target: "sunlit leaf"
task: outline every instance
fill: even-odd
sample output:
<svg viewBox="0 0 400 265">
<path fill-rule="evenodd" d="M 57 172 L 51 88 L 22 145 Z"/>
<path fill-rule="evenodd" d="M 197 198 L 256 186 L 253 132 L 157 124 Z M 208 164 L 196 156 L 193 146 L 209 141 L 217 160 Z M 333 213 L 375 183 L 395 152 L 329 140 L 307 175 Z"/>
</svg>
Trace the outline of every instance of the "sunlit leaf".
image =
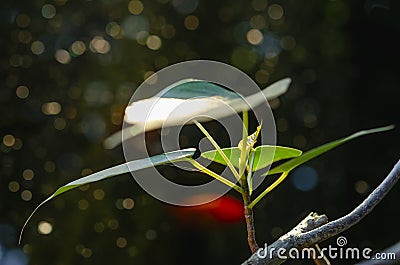
<svg viewBox="0 0 400 265">
<path fill-rule="evenodd" d="M 285 159 L 296 157 L 301 155 L 303 153 L 301 151 L 293 148 L 279 146 L 275 146 L 263 145 L 255 148 L 254 152 L 254 156 L 253 171 L 256 171 L 266 167 L 271 164 L 280 160 Z M 233 147 L 229 148 L 223 148 L 222 150 L 235 167 L 239 167 L 239 163 L 240 151 L 238 147 Z M 201 156 L 207 159 L 221 164 L 226 165 L 225 161 L 219 154 L 216 150 L 213 150 L 202 153 Z"/>
<path fill-rule="evenodd" d="M 240 141 L 238 145 L 239 150 L 240 149 L 245 148 L 245 149 L 248 153 L 252 149 L 256 142 L 260 131 L 262 126 L 263 125 L 259 125 L 257 128 L 256 132 L 255 132 L 249 136 L 246 137 L 246 145 L 243 145 L 243 140 Z"/>
<path fill-rule="evenodd" d="M 288 172 L 300 165 L 334 148 L 351 140 L 358 137 L 369 134 L 391 130 L 395 126 L 391 125 L 389 126 L 373 129 L 360 131 L 349 136 L 326 144 L 313 149 L 309 151 L 298 157 L 292 159 L 270 170 L 266 175 L 270 175 L 284 172 Z"/>
<path fill-rule="evenodd" d="M 217 119 L 233 115 L 233 112 L 243 112 L 262 104 L 266 99 L 270 100 L 275 98 L 286 92 L 291 80 L 290 78 L 286 78 L 272 84 L 263 90 L 250 96 L 244 97 L 221 86 L 207 81 L 191 79 L 182 80 L 169 86 L 153 97 L 134 102 L 125 109 L 125 122 L 133 125 L 123 130 L 125 140 L 144 132 L 157 129 L 163 127 L 177 126 L 191 122 L 194 118 L 200 122 L 210 120 L 203 115 Z M 105 140 L 104 145 L 107 148 L 113 148 L 122 142 L 122 132 L 120 131 L 111 136 Z"/>
<path fill-rule="evenodd" d="M 271 164 L 278 161 L 285 159 L 296 157 L 300 156 L 303 152 L 300 150 L 288 147 L 276 146 L 267 146 L 263 145 L 265 146 L 260 146 L 255 148 L 255 154 L 253 167 L 253 171 L 259 170 L 266 167 Z M 274 152 L 273 154 L 274 150 L 275 148 L 275 154 Z"/>
<path fill-rule="evenodd" d="M 238 147 L 241 151 L 241 154 L 239 158 L 239 170 L 240 174 L 243 174 L 248 163 L 249 154 L 256 142 L 261 129 L 262 125 L 258 125 L 256 132 L 247 137 L 239 142 Z M 244 145 L 244 139 L 245 141 L 246 142 Z"/>
<path fill-rule="evenodd" d="M 30 215 L 26 221 L 21 231 L 20 240 L 21 240 L 22 233 L 25 227 L 35 212 L 44 204 L 54 198 L 70 190 L 78 187 L 83 185 L 95 182 L 115 176 L 130 172 L 147 168 L 171 162 L 177 161 L 186 157 L 191 157 L 195 151 L 194 147 L 182 150 L 170 152 L 164 154 L 158 155 L 148 158 L 141 159 L 132 161 L 119 165 L 109 168 L 103 170 L 84 177 L 71 182 L 59 188 L 49 197 L 39 204 Z"/>
</svg>

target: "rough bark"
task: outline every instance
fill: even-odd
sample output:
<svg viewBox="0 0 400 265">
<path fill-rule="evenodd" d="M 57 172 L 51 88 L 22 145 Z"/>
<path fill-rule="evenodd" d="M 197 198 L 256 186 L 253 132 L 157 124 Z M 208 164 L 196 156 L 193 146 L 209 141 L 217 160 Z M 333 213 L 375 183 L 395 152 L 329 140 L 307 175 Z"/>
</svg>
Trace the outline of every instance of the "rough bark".
<svg viewBox="0 0 400 265">
<path fill-rule="evenodd" d="M 299 250 L 311 247 L 348 229 L 356 224 L 372 211 L 380 202 L 400 178 L 400 159 L 389 174 L 377 188 L 358 206 L 348 214 L 336 220 L 329 222 L 325 215 L 319 215 L 315 213 L 310 214 L 295 227 L 272 244 L 267 245 L 267 253 L 266 257 L 260 257 L 260 254 L 264 254 L 265 248 L 258 251 L 241 264 L 254 265 L 279 264 L 283 263 L 286 259 L 279 257 L 277 251 L 271 251 L 273 250 L 284 249 L 286 254 L 292 248 Z"/>
</svg>

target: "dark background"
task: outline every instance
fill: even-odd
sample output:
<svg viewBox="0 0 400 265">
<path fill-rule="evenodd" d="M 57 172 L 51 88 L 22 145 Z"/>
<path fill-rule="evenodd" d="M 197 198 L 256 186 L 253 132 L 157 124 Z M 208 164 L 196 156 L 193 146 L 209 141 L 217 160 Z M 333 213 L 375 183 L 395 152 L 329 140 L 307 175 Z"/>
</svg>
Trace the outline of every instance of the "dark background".
<svg viewBox="0 0 400 265">
<path fill-rule="evenodd" d="M 204 224 L 186 223 L 167 205 L 154 199 L 139 188 L 128 174 L 123 176 L 91 185 L 84 190 L 71 191 L 40 209 L 28 225 L 21 246 L 16 245 L 18 234 L 29 213 L 59 186 L 79 177 L 124 161 L 122 149 L 104 150 L 101 141 L 121 127 L 124 109 L 136 87 L 151 73 L 174 63 L 194 59 L 211 59 L 234 65 L 245 72 L 262 87 L 284 77 L 291 77 L 293 82 L 288 93 L 272 103 L 277 123 L 279 144 L 306 150 L 359 130 L 399 123 L 399 107 L 400 11 L 398 1 L 371 0 L 367 1 L 219 1 L 173 0 L 143 1 L 130 3 L 126 1 L 69 1 L 65 0 L 35 1 L 2 1 L 0 11 L 1 30 L 0 69 L 0 264 L 7 264 L 11 258 L 18 264 L 238 264 L 249 256 L 244 222 L 226 223 L 216 220 Z M 271 242 L 295 225 L 310 211 L 325 213 L 332 220 L 349 212 L 384 178 L 399 157 L 399 128 L 392 131 L 360 138 L 306 164 L 317 176 L 317 185 L 304 192 L 294 185 L 295 173 L 254 208 L 258 242 Z M 379 250 L 396 243 L 400 235 L 396 216 L 400 213 L 398 203 L 400 191 L 398 184 L 375 210 L 363 221 L 343 234 L 348 239 L 348 246 Z M 263 42 L 253 45 L 245 38 L 251 28 L 263 33 Z M 38 224 L 43 221 L 50 223 L 53 229 L 49 235 L 38 234 Z M 142 37 L 134 40 L 138 21 L 147 21 L 148 27 L 140 28 Z M 134 201 L 133 209 L 125 209 L 121 202 L 128 198 Z M 339 260 L 333 264 L 352 264 L 356 261 Z M 292 261 L 291 264 L 313 264 L 308 261 Z M 321 245 L 336 244 L 334 237 Z"/>
</svg>

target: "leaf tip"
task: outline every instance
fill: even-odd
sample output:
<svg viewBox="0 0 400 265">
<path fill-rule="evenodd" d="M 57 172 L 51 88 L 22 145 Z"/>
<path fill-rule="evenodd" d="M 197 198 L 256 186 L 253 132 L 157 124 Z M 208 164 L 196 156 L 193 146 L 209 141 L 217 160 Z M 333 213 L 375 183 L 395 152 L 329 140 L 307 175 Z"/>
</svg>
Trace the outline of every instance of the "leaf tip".
<svg viewBox="0 0 400 265">
<path fill-rule="evenodd" d="M 103 147 L 106 149 L 114 149 L 121 141 L 121 139 L 119 139 L 119 133 L 116 133 L 106 138 L 103 142 Z"/>
</svg>

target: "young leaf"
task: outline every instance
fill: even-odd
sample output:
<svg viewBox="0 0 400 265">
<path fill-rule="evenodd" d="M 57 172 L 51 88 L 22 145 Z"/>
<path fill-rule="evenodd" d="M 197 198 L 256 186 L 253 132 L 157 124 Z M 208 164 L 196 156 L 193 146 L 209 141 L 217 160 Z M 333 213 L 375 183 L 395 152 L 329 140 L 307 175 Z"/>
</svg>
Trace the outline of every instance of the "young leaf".
<svg viewBox="0 0 400 265">
<path fill-rule="evenodd" d="M 141 159 L 132 161 L 119 165 L 109 168 L 103 170 L 84 177 L 71 182 L 59 188 L 49 197 L 39 204 L 29 216 L 25 222 L 21 231 L 20 236 L 19 243 L 21 240 L 22 234 L 27 224 L 37 210 L 44 204 L 54 198 L 70 190 L 78 187 L 83 185 L 95 182 L 118 175 L 163 164 L 171 162 L 178 161 L 184 158 L 192 156 L 195 151 L 194 147 L 182 150 L 170 152 L 164 154 L 158 155 L 148 158 Z"/>
<path fill-rule="evenodd" d="M 229 90 L 222 86 L 204 80 L 186 79 L 173 84 L 164 89 L 153 97 L 134 102 L 125 109 L 125 122 L 133 125 L 124 129 L 125 139 L 128 139 L 146 131 L 154 130 L 163 127 L 177 126 L 183 124 L 193 119 L 200 121 L 208 121 L 204 116 L 208 116 L 217 119 L 233 115 L 232 111 L 241 112 L 246 111 L 263 103 L 266 99 L 270 100 L 275 98 L 286 92 L 291 80 L 290 78 L 286 78 L 274 83 L 258 93 L 245 97 Z M 106 139 L 104 143 L 105 147 L 110 149 L 115 147 L 122 142 L 122 131 L 119 131 Z M 180 111 L 174 111 L 178 106 Z M 202 119 L 198 118 L 203 115 Z M 227 108 L 229 105 L 231 109 Z"/>
<path fill-rule="evenodd" d="M 287 147 L 277 146 L 262 145 L 255 148 L 254 155 L 253 172 L 264 168 L 273 163 L 281 160 L 300 156 L 302 153 L 302 151 L 292 148 Z M 229 160 L 230 160 L 235 167 L 239 168 L 239 163 L 240 151 L 238 147 L 233 147 L 229 148 L 223 148 L 221 149 Z M 224 160 L 216 150 L 211 150 L 201 154 L 202 157 L 207 159 L 221 164 L 226 165 Z"/>
<path fill-rule="evenodd" d="M 292 159 L 270 170 L 266 175 L 270 175 L 284 172 L 288 172 L 300 165 L 328 151 L 355 138 L 365 135 L 374 133 L 387 131 L 392 129 L 395 127 L 391 124 L 390 126 L 360 131 L 349 136 L 323 145 L 306 152 L 302 155 L 298 157 Z"/>
<path fill-rule="evenodd" d="M 257 140 L 259 134 L 261 130 L 262 125 L 258 125 L 256 132 L 245 138 L 244 138 L 239 142 L 238 147 L 241 150 L 241 154 L 239 158 L 239 173 L 241 177 L 244 174 L 246 166 L 247 166 L 248 162 L 249 155 L 253 148 Z M 245 137 L 245 135 L 242 136 Z"/>
</svg>

